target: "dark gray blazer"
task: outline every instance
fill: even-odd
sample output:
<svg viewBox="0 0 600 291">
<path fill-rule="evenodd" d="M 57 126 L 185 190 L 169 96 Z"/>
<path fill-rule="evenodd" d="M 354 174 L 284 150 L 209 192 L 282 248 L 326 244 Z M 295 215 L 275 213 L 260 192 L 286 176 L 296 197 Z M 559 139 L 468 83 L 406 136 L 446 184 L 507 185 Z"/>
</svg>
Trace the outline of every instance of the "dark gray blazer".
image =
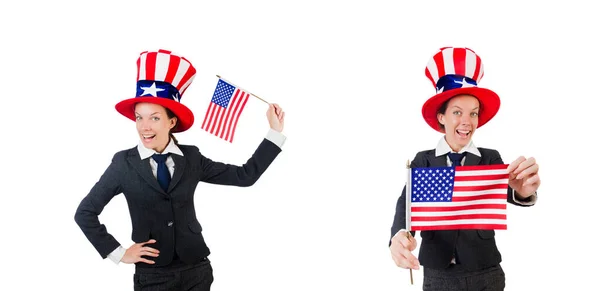
<svg viewBox="0 0 600 291">
<path fill-rule="evenodd" d="M 436 231 L 421 231 L 422 240 L 419 252 L 419 263 L 427 268 L 438 269 L 443 269 L 449 266 L 453 256 L 457 257 L 464 270 L 478 270 L 495 265 L 501 262 L 501 255 L 496 246 L 494 230 L 440 230 Z M 464 165 L 480 165 L 503 164 L 500 154 L 495 150 L 483 148 L 478 148 L 482 157 L 466 152 Z M 447 155 L 436 157 L 434 150 L 418 152 L 411 164 L 411 168 L 418 167 L 447 167 Z M 395 215 L 391 231 L 392 238 L 400 229 L 406 229 L 406 186 L 397 202 Z M 511 188 L 509 186 L 507 202 L 520 206 L 525 206 L 514 201 Z"/>
<path fill-rule="evenodd" d="M 156 263 L 152 265 L 137 263 L 138 267 L 157 267 L 167 265 L 171 262 L 175 251 L 185 263 L 194 264 L 210 254 L 202 235 L 202 228 L 197 219 L 194 204 L 194 194 L 198 182 L 237 186 L 250 186 L 254 184 L 281 151 L 279 147 L 265 138 L 252 156 L 242 167 L 213 161 L 202 155 L 196 146 L 178 145 L 185 156 L 171 154 L 176 166 L 167 193 L 162 189 L 153 175 L 148 159 L 141 160 L 136 147 L 116 153 L 107 169 L 85 198 L 81 202 L 75 214 L 75 220 L 88 239 L 104 259 L 120 245 L 99 221 L 98 217 L 104 208 L 114 196 L 123 193 L 127 201 L 132 223 L 132 240 L 136 243 L 144 242 L 150 239 L 155 239 L 157 243 L 147 245 L 160 250 L 160 255 L 156 258 L 147 257 Z"/>
</svg>

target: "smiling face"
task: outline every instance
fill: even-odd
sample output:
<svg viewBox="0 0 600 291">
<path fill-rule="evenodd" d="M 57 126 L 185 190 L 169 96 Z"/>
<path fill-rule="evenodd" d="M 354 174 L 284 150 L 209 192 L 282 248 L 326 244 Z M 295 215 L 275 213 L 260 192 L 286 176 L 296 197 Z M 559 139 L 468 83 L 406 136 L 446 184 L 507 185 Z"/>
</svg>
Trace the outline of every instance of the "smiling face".
<svg viewBox="0 0 600 291">
<path fill-rule="evenodd" d="M 170 130 L 176 125 L 177 121 L 176 117 L 169 118 L 165 107 L 156 104 L 148 103 L 139 103 L 135 105 L 136 127 L 141 140 L 144 146 L 157 152 L 160 153 L 165 149 L 168 144 L 170 136 Z"/>
<path fill-rule="evenodd" d="M 447 143 L 454 151 L 458 152 L 469 143 L 478 125 L 479 118 L 480 104 L 478 99 L 470 95 L 458 95 L 448 100 L 446 110 L 437 114 L 438 121 L 445 130 L 445 138 Z"/>
</svg>

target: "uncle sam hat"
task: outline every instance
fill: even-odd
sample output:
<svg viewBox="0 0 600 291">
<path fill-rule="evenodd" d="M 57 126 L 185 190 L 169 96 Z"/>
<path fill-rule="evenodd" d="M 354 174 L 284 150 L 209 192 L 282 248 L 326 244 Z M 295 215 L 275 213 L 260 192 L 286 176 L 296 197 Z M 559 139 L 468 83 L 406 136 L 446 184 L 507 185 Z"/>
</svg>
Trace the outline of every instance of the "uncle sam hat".
<svg viewBox="0 0 600 291">
<path fill-rule="evenodd" d="M 177 126 L 173 128 L 173 132 L 182 132 L 190 128 L 194 122 L 194 116 L 191 110 L 180 102 L 183 94 L 192 82 L 196 74 L 196 70 L 190 62 L 183 57 L 172 54 L 171 51 L 161 50 L 155 51 L 146 51 L 141 53 L 137 61 L 137 88 L 135 97 L 121 101 L 115 105 L 116 110 L 126 117 L 134 121 L 136 120 L 134 110 L 136 103 L 146 102 L 157 104 L 169 109 L 177 116 L 178 120 Z"/>
<path fill-rule="evenodd" d="M 486 88 L 478 87 L 478 83 L 482 78 L 484 74 L 483 65 L 480 57 L 472 50 L 468 48 L 464 48 L 444 47 L 431 58 L 425 70 L 425 74 L 429 78 L 436 90 L 436 94 L 428 99 L 424 104 L 422 108 L 422 115 L 428 125 L 438 132 L 445 133 L 438 125 L 437 112 L 443 103 L 455 96 L 465 94 L 474 96 L 480 101 L 480 109 L 478 123 L 478 127 L 481 127 L 494 117 L 498 111 L 500 106 L 500 98 L 496 93 Z"/>
</svg>

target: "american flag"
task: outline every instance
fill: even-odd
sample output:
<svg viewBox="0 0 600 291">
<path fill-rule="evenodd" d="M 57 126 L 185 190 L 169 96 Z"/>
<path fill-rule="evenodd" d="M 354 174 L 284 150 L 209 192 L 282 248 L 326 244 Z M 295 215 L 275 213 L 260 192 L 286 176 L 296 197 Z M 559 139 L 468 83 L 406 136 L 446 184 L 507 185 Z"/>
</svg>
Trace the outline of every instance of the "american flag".
<svg viewBox="0 0 600 291">
<path fill-rule="evenodd" d="M 202 126 L 203 129 L 210 133 L 231 143 L 233 139 L 237 123 L 242 112 L 249 98 L 250 93 L 234 86 L 221 79 L 219 79 L 211 101 L 206 113 Z"/>
<path fill-rule="evenodd" d="M 507 164 L 491 165 L 420 168 L 412 168 L 408 170 L 407 197 L 407 225 L 409 230 L 445 230 L 468 229 L 507 229 L 506 218 L 506 213 L 508 182 Z"/>
</svg>

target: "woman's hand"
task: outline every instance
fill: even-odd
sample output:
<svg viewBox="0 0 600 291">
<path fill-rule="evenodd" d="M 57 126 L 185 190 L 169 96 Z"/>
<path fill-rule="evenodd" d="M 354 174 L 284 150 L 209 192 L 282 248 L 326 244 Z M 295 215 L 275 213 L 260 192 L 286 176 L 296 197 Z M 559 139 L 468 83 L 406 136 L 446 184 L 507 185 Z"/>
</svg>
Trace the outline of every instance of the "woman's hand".
<svg viewBox="0 0 600 291">
<path fill-rule="evenodd" d="M 149 264 L 154 264 L 155 262 L 142 257 L 143 256 L 158 257 L 160 252 L 156 249 L 149 247 L 143 245 L 147 244 L 151 244 L 157 242 L 153 238 L 145 242 L 133 244 L 131 247 L 127 249 L 124 255 L 120 261 L 124 263 L 131 264 L 141 262 Z"/>
</svg>

